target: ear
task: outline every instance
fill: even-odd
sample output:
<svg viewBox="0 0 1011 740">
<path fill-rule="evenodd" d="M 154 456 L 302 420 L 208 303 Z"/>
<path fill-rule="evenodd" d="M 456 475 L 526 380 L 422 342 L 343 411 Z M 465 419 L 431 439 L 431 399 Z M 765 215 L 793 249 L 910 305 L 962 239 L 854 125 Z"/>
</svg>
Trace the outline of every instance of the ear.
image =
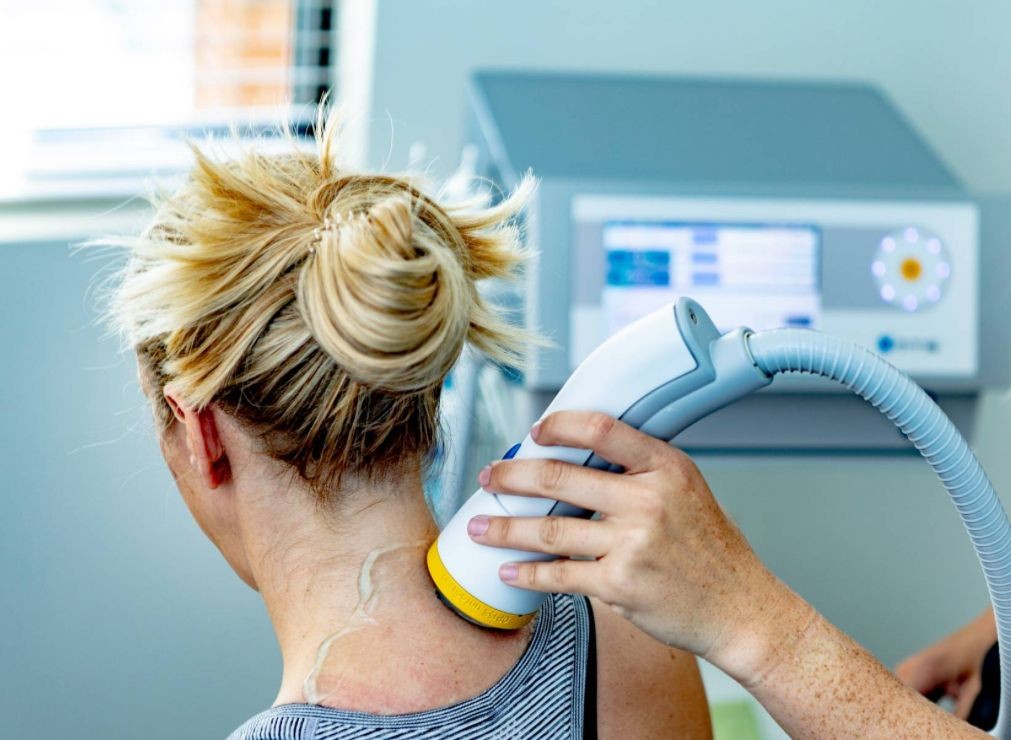
<svg viewBox="0 0 1011 740">
<path fill-rule="evenodd" d="M 213 490 L 227 481 L 230 471 L 227 456 L 213 411 L 210 407 L 201 410 L 197 410 L 185 402 L 171 386 L 165 386 L 164 395 L 178 422 L 184 426 L 186 439 L 191 462 L 206 487 Z"/>
<path fill-rule="evenodd" d="M 173 413 L 176 420 L 181 423 L 185 423 L 186 414 L 184 406 L 175 390 L 168 386 L 166 386 L 163 391 L 164 396 Z"/>
</svg>

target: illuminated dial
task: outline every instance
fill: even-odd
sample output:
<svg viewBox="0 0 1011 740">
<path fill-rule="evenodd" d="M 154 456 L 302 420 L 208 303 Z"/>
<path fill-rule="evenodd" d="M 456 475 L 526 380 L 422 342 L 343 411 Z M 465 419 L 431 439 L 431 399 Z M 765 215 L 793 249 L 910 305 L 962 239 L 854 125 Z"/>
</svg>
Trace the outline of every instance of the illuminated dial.
<svg viewBox="0 0 1011 740">
<path fill-rule="evenodd" d="M 915 227 L 911 226 L 891 233 L 882 238 L 871 264 L 871 271 L 876 281 L 880 297 L 884 301 L 911 312 L 930 306 L 941 300 L 951 275 L 951 262 L 946 248 L 938 237 Z"/>
</svg>

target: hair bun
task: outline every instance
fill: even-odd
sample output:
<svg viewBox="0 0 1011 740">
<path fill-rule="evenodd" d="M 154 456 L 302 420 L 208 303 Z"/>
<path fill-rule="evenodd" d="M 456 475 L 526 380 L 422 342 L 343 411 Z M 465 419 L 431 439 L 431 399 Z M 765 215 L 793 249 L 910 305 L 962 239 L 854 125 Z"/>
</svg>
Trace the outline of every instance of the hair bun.
<svg viewBox="0 0 1011 740">
<path fill-rule="evenodd" d="M 495 202 L 481 198 L 442 203 L 427 194 L 420 182 L 405 176 L 350 171 L 340 164 L 339 122 L 321 107 L 315 130 L 317 149 L 311 153 L 289 133 L 287 153 L 268 153 L 240 146 L 241 156 L 209 156 L 195 146 L 195 165 L 179 189 L 156 197 L 153 223 L 141 236 L 104 242 L 128 247 L 131 257 L 113 297 L 112 313 L 138 354 L 164 432 L 175 419 L 161 391 L 170 383 L 196 409 L 217 403 L 255 433 L 269 457 L 292 466 L 324 503 L 336 500 L 347 474 L 361 482 L 416 468 L 437 442 L 441 384 L 467 341 L 494 361 L 515 365 L 531 336 L 480 295 L 479 280 L 510 277 L 526 255 L 518 234 L 524 201 L 533 186 L 532 178 Z"/>
<path fill-rule="evenodd" d="M 415 391 L 439 384 L 457 359 L 466 340 L 476 293 L 457 255 L 413 210 L 412 198 L 406 194 L 386 197 L 371 204 L 363 202 L 364 209 L 353 214 L 332 215 L 314 240 L 315 251 L 303 268 L 298 288 L 299 306 L 308 328 L 323 350 L 357 382 L 394 391 Z"/>
</svg>

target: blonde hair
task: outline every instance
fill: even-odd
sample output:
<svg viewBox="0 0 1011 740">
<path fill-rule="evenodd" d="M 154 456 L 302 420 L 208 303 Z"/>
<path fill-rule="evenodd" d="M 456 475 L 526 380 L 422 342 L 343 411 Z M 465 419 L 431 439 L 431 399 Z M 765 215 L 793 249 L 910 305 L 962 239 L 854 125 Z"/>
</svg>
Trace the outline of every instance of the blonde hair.
<svg viewBox="0 0 1011 740">
<path fill-rule="evenodd" d="M 292 465 L 323 499 L 348 474 L 373 479 L 431 452 L 436 440 L 442 383 L 468 341 L 497 362 L 517 364 L 527 336 L 511 325 L 478 293 L 478 280 L 510 276 L 525 257 L 515 222 L 534 184 L 528 177 L 514 193 L 490 208 L 483 202 L 439 203 L 410 178 L 347 171 L 337 160 L 339 124 L 320 112 L 314 153 L 293 146 L 290 153 L 269 156 L 250 148 L 234 160 L 217 160 L 194 146 L 196 162 L 187 180 L 175 193 L 156 199 L 154 221 L 141 237 L 130 241 L 131 256 L 113 296 L 112 313 L 152 381 L 157 419 L 164 429 L 173 422 L 162 392 L 168 383 L 189 404 L 199 409 L 214 403 L 253 429 L 271 456 Z"/>
</svg>

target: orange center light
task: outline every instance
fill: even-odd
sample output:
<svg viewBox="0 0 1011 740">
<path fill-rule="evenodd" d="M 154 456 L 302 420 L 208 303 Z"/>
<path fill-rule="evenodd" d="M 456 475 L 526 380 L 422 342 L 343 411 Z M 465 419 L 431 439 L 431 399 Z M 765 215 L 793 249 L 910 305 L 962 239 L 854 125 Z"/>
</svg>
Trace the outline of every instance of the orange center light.
<svg viewBox="0 0 1011 740">
<path fill-rule="evenodd" d="M 914 281 L 920 278 L 922 271 L 922 265 L 919 260 L 912 258 L 907 258 L 900 264 L 900 271 L 903 278 L 908 281 Z"/>
</svg>

